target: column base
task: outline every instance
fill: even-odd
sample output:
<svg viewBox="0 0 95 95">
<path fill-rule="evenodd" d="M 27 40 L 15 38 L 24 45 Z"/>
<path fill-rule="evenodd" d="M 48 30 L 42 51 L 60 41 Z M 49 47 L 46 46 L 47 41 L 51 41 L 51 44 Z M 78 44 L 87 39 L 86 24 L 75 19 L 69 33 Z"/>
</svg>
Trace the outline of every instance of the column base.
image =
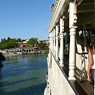
<svg viewBox="0 0 95 95">
<path fill-rule="evenodd" d="M 63 68 L 65 66 L 63 64 L 59 64 L 61 65 L 59 66 Z"/>
<path fill-rule="evenodd" d="M 74 77 L 69 77 L 67 78 L 71 81 L 75 81 L 77 79 Z"/>
<path fill-rule="evenodd" d="M 59 60 L 57 56 L 56 60 L 58 63 Z"/>
</svg>

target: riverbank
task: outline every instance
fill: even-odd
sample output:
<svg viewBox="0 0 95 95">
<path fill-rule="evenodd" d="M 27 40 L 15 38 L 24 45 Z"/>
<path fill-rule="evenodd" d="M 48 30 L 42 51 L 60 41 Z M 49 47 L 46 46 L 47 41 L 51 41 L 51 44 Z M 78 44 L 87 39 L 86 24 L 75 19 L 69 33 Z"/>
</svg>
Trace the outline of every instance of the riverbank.
<svg viewBox="0 0 95 95">
<path fill-rule="evenodd" d="M 23 53 L 3 53 L 3 55 L 5 58 L 17 56 L 26 55 L 35 55 L 46 54 L 44 55 L 48 54 L 48 50 L 42 50 L 41 52 L 31 53 L 25 53 L 27 52 Z"/>
</svg>

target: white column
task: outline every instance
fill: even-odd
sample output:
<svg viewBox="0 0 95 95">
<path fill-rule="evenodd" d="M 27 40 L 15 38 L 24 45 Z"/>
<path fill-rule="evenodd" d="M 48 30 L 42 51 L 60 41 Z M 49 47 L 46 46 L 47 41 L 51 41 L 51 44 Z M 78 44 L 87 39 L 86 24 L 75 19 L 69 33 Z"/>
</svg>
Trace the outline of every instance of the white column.
<svg viewBox="0 0 95 95">
<path fill-rule="evenodd" d="M 53 42 L 52 48 L 53 52 L 51 53 L 54 53 L 54 29 L 52 32 L 52 44 Z"/>
<path fill-rule="evenodd" d="M 76 47 L 75 43 L 76 39 L 76 27 L 77 29 L 76 24 L 77 20 L 76 13 L 76 7 L 74 2 L 70 2 L 69 5 L 69 21 L 70 35 L 70 46 L 69 59 L 69 80 L 76 80 L 75 75 L 75 71 L 76 57 Z"/>
<path fill-rule="evenodd" d="M 52 49 L 52 37 L 51 33 L 52 35 L 51 31 L 49 34 L 50 36 L 49 41 L 50 43 L 49 48 Z"/>
<path fill-rule="evenodd" d="M 48 61 L 48 73 L 49 73 L 49 68 L 53 67 L 52 66 L 52 61 L 51 63 L 52 58 L 51 60 L 52 54 L 51 56 L 52 44 L 52 32 L 50 32 L 49 35 L 49 44 L 50 42 L 49 48 Z M 48 75 L 49 75 L 49 74 L 48 74 Z"/>
<path fill-rule="evenodd" d="M 54 45 L 53 40 L 54 40 L 53 35 L 53 30 L 51 33 L 51 48 L 52 54 L 54 50 L 53 49 Z"/>
<path fill-rule="evenodd" d="M 54 50 L 54 57 L 56 54 L 56 32 L 54 27 L 53 32 L 54 37 L 53 35 L 54 39 L 54 48 L 53 46 Z"/>
<path fill-rule="evenodd" d="M 56 27 L 56 60 L 58 60 L 58 56 L 59 44 L 57 43 L 59 43 L 58 39 L 59 33 L 59 28 L 57 24 Z"/>
<path fill-rule="evenodd" d="M 61 18 L 60 19 L 60 66 L 63 67 L 64 65 L 64 21 L 65 17 Z"/>
</svg>

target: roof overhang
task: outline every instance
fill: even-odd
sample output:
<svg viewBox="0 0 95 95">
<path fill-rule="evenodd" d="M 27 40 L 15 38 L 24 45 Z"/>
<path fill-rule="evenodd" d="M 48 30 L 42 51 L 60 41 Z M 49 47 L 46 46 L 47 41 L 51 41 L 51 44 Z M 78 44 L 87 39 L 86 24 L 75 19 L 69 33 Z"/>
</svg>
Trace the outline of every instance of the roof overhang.
<svg viewBox="0 0 95 95">
<path fill-rule="evenodd" d="M 78 12 L 77 14 L 78 20 L 77 25 L 80 30 L 84 27 L 82 26 L 85 25 L 85 24 L 89 26 L 89 27 L 86 28 L 90 29 L 91 28 L 95 29 L 94 25 L 95 27 L 95 6 L 94 8 L 95 5 L 94 0 L 78 0 L 78 4 L 77 8 Z M 58 22 L 59 24 L 59 19 L 63 16 L 65 16 L 66 17 L 65 22 L 65 27 L 66 25 L 69 29 L 68 25 L 69 27 L 69 2 L 73 1 L 75 0 L 68 0 L 70 1 L 66 0 L 56 0 L 53 14 L 52 15 L 48 28 L 48 31 L 51 32 L 56 25 Z"/>
</svg>

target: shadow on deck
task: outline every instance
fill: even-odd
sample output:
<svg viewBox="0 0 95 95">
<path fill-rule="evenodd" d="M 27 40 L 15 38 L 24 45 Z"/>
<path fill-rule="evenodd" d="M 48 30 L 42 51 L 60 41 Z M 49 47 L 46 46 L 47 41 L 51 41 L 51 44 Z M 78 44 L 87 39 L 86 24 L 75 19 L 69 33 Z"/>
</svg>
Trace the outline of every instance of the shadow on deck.
<svg viewBox="0 0 95 95">
<path fill-rule="evenodd" d="M 94 95 L 94 87 L 92 83 L 91 85 L 89 81 L 81 81 L 77 79 L 75 80 L 77 81 L 72 82 L 74 81 L 71 81 L 76 90 L 78 91 L 79 95 Z M 69 59 L 68 61 L 69 58 L 67 54 L 65 54 L 64 58 L 65 56 L 64 60 L 65 58 L 64 62 L 64 66 L 63 70 L 66 75 L 68 76 L 69 66 Z"/>
</svg>

